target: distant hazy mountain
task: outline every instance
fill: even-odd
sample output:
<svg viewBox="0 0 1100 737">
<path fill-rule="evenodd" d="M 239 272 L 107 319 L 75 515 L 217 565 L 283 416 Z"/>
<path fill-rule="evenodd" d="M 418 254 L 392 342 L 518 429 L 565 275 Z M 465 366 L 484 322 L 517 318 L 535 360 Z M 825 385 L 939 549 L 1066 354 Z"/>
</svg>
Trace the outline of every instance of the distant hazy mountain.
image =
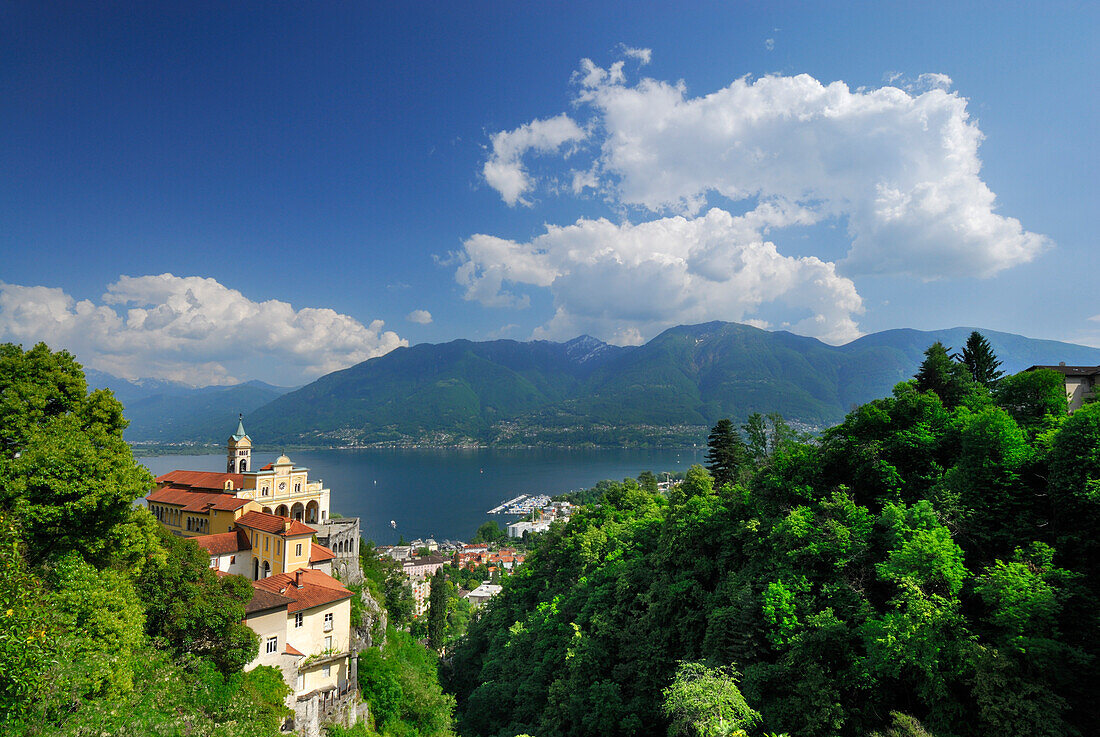
<svg viewBox="0 0 1100 737">
<path fill-rule="evenodd" d="M 109 388 L 124 405 L 126 418 L 130 421 L 124 437 L 131 442 L 175 443 L 180 442 L 222 442 L 235 430 L 238 413 L 249 413 L 288 392 L 292 388 L 278 387 L 255 380 L 232 386 L 213 386 L 197 388 L 180 383 L 150 379 L 132 381 L 87 368 L 85 374 L 90 388 Z"/>
<path fill-rule="evenodd" d="M 814 428 L 836 423 L 854 406 L 888 394 L 895 383 L 913 376 L 926 348 L 937 339 L 958 351 L 973 328 L 933 331 L 895 330 L 869 335 L 839 348 L 786 332 L 769 332 L 741 324 L 715 322 L 669 329 L 641 347 L 615 347 L 585 335 L 567 343 L 463 340 L 403 348 L 332 374 L 248 412 L 247 427 L 255 442 L 345 445 L 380 443 L 613 444 L 699 442 L 713 423 L 725 416 L 740 422 L 751 412 L 780 412 L 789 420 Z M 982 330 L 1010 373 L 1040 362 L 1100 365 L 1100 349 Z"/>
</svg>

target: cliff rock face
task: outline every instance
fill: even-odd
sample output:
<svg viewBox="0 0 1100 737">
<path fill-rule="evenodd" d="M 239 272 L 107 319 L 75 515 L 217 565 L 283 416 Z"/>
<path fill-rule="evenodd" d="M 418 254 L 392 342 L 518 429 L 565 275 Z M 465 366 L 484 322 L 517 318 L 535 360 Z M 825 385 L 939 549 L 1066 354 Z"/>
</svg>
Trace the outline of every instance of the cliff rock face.
<svg viewBox="0 0 1100 737">
<path fill-rule="evenodd" d="M 374 598 L 368 590 L 364 589 L 359 596 L 363 606 L 362 625 L 357 628 L 353 628 L 351 635 L 351 650 L 357 653 L 372 647 L 382 648 L 385 644 L 385 633 L 388 625 L 387 612 Z"/>
</svg>

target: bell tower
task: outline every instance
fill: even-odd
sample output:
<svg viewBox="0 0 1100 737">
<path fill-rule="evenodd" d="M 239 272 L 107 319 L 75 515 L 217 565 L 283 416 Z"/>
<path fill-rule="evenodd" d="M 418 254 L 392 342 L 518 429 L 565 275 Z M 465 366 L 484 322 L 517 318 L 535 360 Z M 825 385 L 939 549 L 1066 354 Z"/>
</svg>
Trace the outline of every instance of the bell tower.
<svg viewBox="0 0 1100 737">
<path fill-rule="evenodd" d="M 243 413 L 239 418 L 239 423 L 236 431 L 227 441 L 227 473 L 243 473 L 250 470 L 251 441 L 243 426 Z"/>
</svg>

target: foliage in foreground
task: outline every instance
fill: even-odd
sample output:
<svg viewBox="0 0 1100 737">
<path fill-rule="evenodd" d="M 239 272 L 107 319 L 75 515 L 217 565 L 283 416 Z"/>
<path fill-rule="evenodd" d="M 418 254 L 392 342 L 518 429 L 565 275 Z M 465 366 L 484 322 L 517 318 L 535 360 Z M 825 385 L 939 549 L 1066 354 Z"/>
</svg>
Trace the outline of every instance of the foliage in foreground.
<svg viewBox="0 0 1100 737">
<path fill-rule="evenodd" d="M 386 645 L 383 649 L 371 648 L 361 653 L 358 662 L 358 677 L 364 700 L 368 702 L 375 726 L 380 734 L 398 737 L 443 737 L 451 734 L 451 717 L 454 707 L 454 698 L 442 692 L 437 678 L 437 657 L 408 634 L 390 627 L 386 635 Z"/>
<path fill-rule="evenodd" d="M 587 507 L 565 527 L 554 527 L 476 621 L 454 656 L 446 687 L 457 695 L 462 735 L 639 735 L 679 725 L 680 710 L 665 711 L 682 661 L 741 672 L 738 690 L 749 710 L 760 713 L 760 729 L 800 735 L 927 735 L 968 737 L 988 734 L 1081 735 L 1100 720 L 1092 688 L 1100 679 L 1100 548 L 1100 405 L 1089 405 L 1068 418 L 1061 380 L 1043 373 L 999 381 L 992 394 L 940 346 L 931 348 L 916 381 L 899 384 L 892 396 L 860 407 L 814 444 L 789 437 L 740 469 L 735 481 L 716 489 L 708 472 L 695 466 L 665 500 L 629 481 L 605 486 L 600 505 Z"/>
<path fill-rule="evenodd" d="M 219 735 L 247 737 L 275 734 L 287 712 L 282 703 L 288 690 L 277 671 L 264 667 L 243 674 L 240 669 L 256 655 L 256 636 L 240 622 L 252 588 L 235 577 L 219 580 L 208 567 L 208 559 L 193 543 L 165 536 L 151 514 L 132 505 L 151 485 L 149 473 L 135 462 L 121 435 L 126 424 L 120 404 L 106 390 L 88 393 L 81 368 L 66 351 L 53 353 L 42 343 L 27 351 L 9 344 L 0 345 L 0 733 L 15 735 Z"/>
</svg>

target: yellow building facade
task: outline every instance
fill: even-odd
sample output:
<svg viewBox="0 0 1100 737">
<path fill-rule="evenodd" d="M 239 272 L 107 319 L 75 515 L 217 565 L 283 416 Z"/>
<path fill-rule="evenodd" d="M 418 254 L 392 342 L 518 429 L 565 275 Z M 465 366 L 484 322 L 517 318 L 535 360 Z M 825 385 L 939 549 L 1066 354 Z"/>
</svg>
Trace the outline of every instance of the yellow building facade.
<svg viewBox="0 0 1100 737">
<path fill-rule="evenodd" d="M 156 478 L 157 488 L 146 497 L 149 508 L 159 521 L 175 534 L 188 537 L 228 532 L 240 517 L 252 511 L 260 511 L 300 522 L 318 524 L 329 518 L 330 492 L 320 480 L 309 480 L 307 468 L 296 466 L 285 454 L 258 470 L 252 470 L 252 441 L 245 431 L 241 417 L 237 430 L 227 441 L 227 471 L 223 473 L 198 471 L 175 470 Z"/>
</svg>

